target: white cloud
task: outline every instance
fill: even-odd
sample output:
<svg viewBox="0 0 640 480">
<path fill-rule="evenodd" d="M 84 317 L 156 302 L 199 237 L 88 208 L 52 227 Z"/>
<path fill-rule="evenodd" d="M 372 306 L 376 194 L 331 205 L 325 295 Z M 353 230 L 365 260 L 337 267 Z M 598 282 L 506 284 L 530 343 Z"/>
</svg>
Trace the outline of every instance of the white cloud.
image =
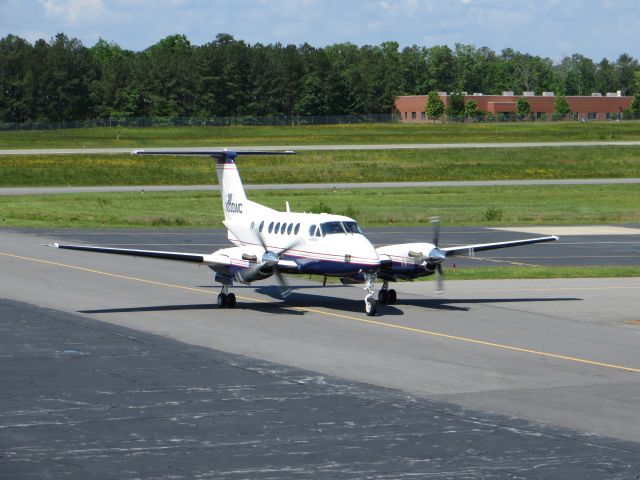
<svg viewBox="0 0 640 480">
<path fill-rule="evenodd" d="M 102 15 L 107 13 L 103 0 L 40 0 L 40 3 L 44 6 L 47 13 L 52 16 L 63 18 L 65 22 L 72 25 L 77 23 L 80 19 L 84 21 L 89 20 L 94 20 L 99 19 Z"/>
</svg>

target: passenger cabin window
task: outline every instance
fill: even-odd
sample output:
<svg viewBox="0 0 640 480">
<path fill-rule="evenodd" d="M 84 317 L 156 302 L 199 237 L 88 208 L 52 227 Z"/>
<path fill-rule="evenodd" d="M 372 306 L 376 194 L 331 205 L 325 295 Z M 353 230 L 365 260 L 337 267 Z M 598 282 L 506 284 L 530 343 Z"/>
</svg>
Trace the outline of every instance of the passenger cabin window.
<svg viewBox="0 0 640 480">
<path fill-rule="evenodd" d="M 274 233 L 277 234 L 279 233 L 280 226 L 280 222 L 276 223 L 274 230 Z"/>
<path fill-rule="evenodd" d="M 299 223 L 297 224 L 296 225 L 294 231 L 294 235 L 297 235 L 300 229 L 300 223 Z"/>
<path fill-rule="evenodd" d="M 316 230 L 316 225 L 311 225 L 309 229 L 309 236 L 311 237 L 315 236 Z"/>
<path fill-rule="evenodd" d="M 281 227 L 280 233 L 283 234 L 284 234 L 285 230 L 286 230 L 287 224 L 285 223 L 283 223 Z"/>
<path fill-rule="evenodd" d="M 262 232 L 263 231 L 264 223 L 266 222 L 262 221 L 261 222 L 259 226 L 259 232 Z"/>
<path fill-rule="evenodd" d="M 337 221 L 332 222 L 326 222 L 321 225 L 322 235 L 324 236 L 332 234 L 346 233 L 343 227 L 341 222 Z"/>
<path fill-rule="evenodd" d="M 287 230 L 287 235 L 290 235 L 292 231 L 293 227 L 293 224 L 289 224 Z"/>
<path fill-rule="evenodd" d="M 274 224 L 274 222 L 272 222 L 269 224 L 268 231 L 270 233 L 272 233 L 273 228 Z"/>
</svg>

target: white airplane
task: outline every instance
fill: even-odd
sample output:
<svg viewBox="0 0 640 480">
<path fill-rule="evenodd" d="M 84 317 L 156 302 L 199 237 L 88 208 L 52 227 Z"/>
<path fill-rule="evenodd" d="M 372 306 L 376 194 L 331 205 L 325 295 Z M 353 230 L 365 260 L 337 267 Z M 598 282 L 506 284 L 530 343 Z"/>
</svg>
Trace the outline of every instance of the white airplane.
<svg viewBox="0 0 640 480">
<path fill-rule="evenodd" d="M 312 274 L 340 278 L 343 284 L 364 283 L 366 292 L 365 301 L 365 313 L 370 316 L 376 314 L 378 304 L 394 304 L 397 299 L 396 291 L 389 288 L 389 282 L 413 279 L 438 273 L 438 284 L 441 289 L 442 263 L 448 257 L 463 254 L 471 255 L 475 252 L 559 240 L 556 235 L 512 241 L 441 248 L 439 244 L 439 222 L 434 218 L 434 243 L 411 243 L 387 245 L 376 248 L 366 237 L 354 219 L 339 215 L 290 212 L 288 204 L 285 212 L 277 211 L 247 199 L 235 161 L 239 155 L 293 154 L 293 151 L 231 151 L 226 149 L 201 151 L 153 151 L 139 150 L 131 153 L 139 155 L 206 155 L 215 159 L 228 237 L 235 246 L 218 250 L 210 254 L 125 249 L 55 243 L 49 246 L 62 249 L 147 257 L 207 265 L 215 274 L 215 281 L 221 284 L 221 291 L 217 298 L 217 306 L 233 308 L 236 303 L 236 296 L 228 291 L 235 281 L 245 284 L 275 276 L 281 288 L 282 298 L 292 292 L 282 274 Z M 376 278 L 380 278 L 383 282 L 376 299 L 374 290 Z"/>
</svg>

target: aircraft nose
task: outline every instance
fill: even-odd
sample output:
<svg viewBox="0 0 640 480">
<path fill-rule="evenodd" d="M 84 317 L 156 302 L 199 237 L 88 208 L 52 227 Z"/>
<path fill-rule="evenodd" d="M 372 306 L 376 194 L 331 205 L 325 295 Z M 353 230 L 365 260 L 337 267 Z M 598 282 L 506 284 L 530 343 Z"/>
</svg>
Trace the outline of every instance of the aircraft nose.
<svg viewBox="0 0 640 480">
<path fill-rule="evenodd" d="M 375 248 L 369 240 L 365 236 L 360 236 L 360 238 L 353 238 L 350 243 L 350 247 L 348 250 L 352 258 L 359 259 L 361 263 L 367 264 L 373 266 L 378 266 L 380 262 L 378 254 Z"/>
</svg>

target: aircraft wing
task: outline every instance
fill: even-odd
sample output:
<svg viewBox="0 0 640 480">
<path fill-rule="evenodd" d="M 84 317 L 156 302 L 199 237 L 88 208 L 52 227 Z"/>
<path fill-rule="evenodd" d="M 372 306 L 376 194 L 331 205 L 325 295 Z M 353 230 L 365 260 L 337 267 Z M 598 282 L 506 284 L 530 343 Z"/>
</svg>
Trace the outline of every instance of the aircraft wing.
<svg viewBox="0 0 640 480">
<path fill-rule="evenodd" d="M 83 245 L 60 244 L 55 243 L 47 246 L 54 248 L 103 253 L 134 256 L 160 259 L 195 263 L 209 265 L 229 265 L 230 261 L 229 256 L 216 253 L 211 254 L 199 254 L 179 252 L 156 251 L 144 250 L 114 248 Z"/>
<path fill-rule="evenodd" d="M 559 237 L 555 236 L 548 236 L 544 237 L 539 237 L 535 238 L 511 241 L 491 243 L 467 245 L 442 248 L 440 249 L 447 257 L 464 254 L 473 255 L 475 252 L 491 250 L 525 245 L 555 241 L 559 240 Z"/>
</svg>

